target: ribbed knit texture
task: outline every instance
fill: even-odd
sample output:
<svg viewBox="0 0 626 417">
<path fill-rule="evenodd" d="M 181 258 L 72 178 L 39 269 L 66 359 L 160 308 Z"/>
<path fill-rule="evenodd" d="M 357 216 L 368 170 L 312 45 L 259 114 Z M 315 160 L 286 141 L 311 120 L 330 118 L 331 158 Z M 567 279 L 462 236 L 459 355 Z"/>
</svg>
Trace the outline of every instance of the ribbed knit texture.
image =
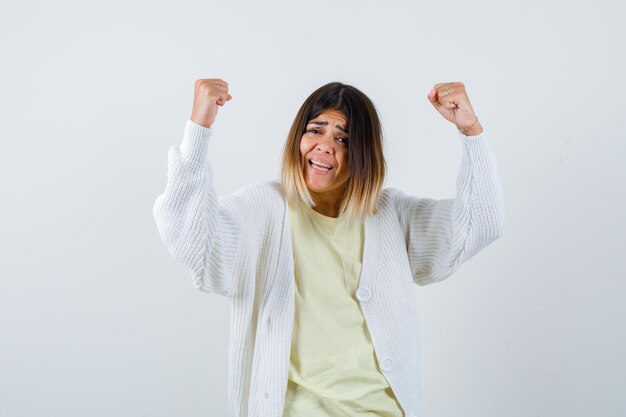
<svg viewBox="0 0 626 417">
<path fill-rule="evenodd" d="M 213 185 L 213 172 L 207 157 L 207 150 L 213 130 L 187 120 L 181 144 L 169 148 L 167 184 L 164 192 L 155 199 L 153 213 L 159 233 L 169 253 L 190 270 L 194 286 L 200 290 L 225 296 L 231 300 L 231 323 L 229 351 L 229 388 L 228 411 L 230 417 L 281 417 L 283 409 L 288 376 L 294 308 L 294 275 L 288 207 L 277 181 L 257 182 L 224 196 L 218 196 Z M 380 214 L 365 219 L 365 238 L 361 276 L 356 296 L 360 303 L 381 369 L 408 417 L 421 416 L 419 351 L 419 324 L 412 284 L 425 285 L 443 280 L 453 273 L 465 262 L 503 234 L 505 219 L 504 200 L 495 157 L 488 147 L 485 132 L 476 136 L 466 136 L 459 132 L 463 155 L 454 199 L 437 200 L 410 196 L 395 188 L 383 188 L 380 197 Z"/>
</svg>

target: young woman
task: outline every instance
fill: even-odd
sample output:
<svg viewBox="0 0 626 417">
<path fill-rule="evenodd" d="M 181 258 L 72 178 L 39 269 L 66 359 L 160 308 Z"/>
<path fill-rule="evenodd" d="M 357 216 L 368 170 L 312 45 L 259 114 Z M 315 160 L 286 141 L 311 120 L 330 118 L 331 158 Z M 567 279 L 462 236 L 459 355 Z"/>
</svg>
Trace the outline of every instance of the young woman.
<svg viewBox="0 0 626 417">
<path fill-rule="evenodd" d="M 426 285 L 443 280 L 456 271 L 459 266 L 502 235 L 505 221 L 504 201 L 496 161 L 461 82 L 436 84 L 427 96 L 437 111 L 457 127 L 463 151 L 456 198 L 437 200 L 408 195 L 395 188 L 382 188 L 386 173 L 381 125 L 374 105 L 368 97 L 353 86 L 335 82 L 320 87 L 305 100 L 295 118 L 283 148 L 279 181 L 256 182 L 223 197 L 216 194 L 208 149 L 218 109 L 231 99 L 226 82 L 220 79 L 196 80 L 193 108 L 180 145 L 169 148 L 167 186 L 152 208 L 159 232 L 170 254 L 190 270 L 195 287 L 206 292 L 220 294 L 231 299 L 231 335 L 229 355 L 229 415 L 234 417 L 343 416 L 420 416 L 419 331 L 416 301 L 412 294 L 413 284 Z"/>
</svg>

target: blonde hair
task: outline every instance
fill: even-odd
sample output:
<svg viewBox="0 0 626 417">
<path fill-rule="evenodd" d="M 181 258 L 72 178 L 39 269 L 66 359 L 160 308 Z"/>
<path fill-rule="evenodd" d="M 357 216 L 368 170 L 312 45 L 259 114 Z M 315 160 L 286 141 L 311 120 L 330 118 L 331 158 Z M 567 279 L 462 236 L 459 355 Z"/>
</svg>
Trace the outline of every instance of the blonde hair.
<svg viewBox="0 0 626 417">
<path fill-rule="evenodd" d="M 344 196 L 340 204 L 339 214 L 345 213 L 349 222 L 362 219 L 379 213 L 379 196 L 385 180 L 386 166 L 383 151 L 383 138 L 382 129 L 377 110 L 372 102 L 364 93 L 352 86 L 337 82 L 331 82 L 315 90 L 304 102 L 295 117 L 283 147 L 280 171 L 280 185 L 288 200 L 298 200 L 310 207 L 314 207 L 315 203 L 308 189 L 304 176 L 306 162 L 300 153 L 300 142 L 309 121 L 314 119 L 326 110 L 334 110 L 342 112 L 347 120 L 350 133 L 350 139 L 348 147 L 348 176 Z"/>
</svg>

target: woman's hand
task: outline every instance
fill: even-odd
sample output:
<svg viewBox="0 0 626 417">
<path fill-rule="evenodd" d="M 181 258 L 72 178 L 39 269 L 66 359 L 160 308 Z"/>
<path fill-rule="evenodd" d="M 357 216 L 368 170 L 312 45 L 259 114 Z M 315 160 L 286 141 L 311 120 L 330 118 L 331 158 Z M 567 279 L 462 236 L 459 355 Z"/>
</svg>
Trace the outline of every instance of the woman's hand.
<svg viewBox="0 0 626 417">
<path fill-rule="evenodd" d="M 191 120 L 198 124 L 208 128 L 213 124 L 219 107 L 224 105 L 226 101 L 228 101 L 233 98 L 228 92 L 228 83 L 221 79 L 200 79 L 195 81 L 195 89 Z"/>
<path fill-rule="evenodd" d="M 483 129 L 469 101 L 464 84 L 462 82 L 436 83 L 428 94 L 428 99 L 438 112 L 446 119 L 456 125 L 457 129 L 466 136 L 474 136 L 482 133 Z"/>
</svg>

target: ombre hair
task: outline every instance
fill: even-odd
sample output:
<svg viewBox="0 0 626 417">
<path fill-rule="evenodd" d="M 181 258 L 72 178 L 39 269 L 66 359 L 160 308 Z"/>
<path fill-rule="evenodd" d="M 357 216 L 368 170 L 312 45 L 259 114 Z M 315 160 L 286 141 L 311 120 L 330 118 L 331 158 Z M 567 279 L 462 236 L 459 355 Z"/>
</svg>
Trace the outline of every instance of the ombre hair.
<svg viewBox="0 0 626 417">
<path fill-rule="evenodd" d="M 376 108 L 370 99 L 355 87 L 338 82 L 331 82 L 315 90 L 304 102 L 296 115 L 284 144 L 280 170 L 280 184 L 288 200 L 299 200 L 309 207 L 316 206 L 307 186 L 304 175 L 305 161 L 300 152 L 300 143 L 308 123 L 326 110 L 342 111 L 347 120 L 349 132 L 347 180 L 344 195 L 340 204 L 339 214 L 346 213 L 346 217 L 349 222 L 375 215 L 379 213 L 378 199 L 385 179 L 386 165 L 383 153 L 383 141 L 382 128 Z"/>
</svg>

